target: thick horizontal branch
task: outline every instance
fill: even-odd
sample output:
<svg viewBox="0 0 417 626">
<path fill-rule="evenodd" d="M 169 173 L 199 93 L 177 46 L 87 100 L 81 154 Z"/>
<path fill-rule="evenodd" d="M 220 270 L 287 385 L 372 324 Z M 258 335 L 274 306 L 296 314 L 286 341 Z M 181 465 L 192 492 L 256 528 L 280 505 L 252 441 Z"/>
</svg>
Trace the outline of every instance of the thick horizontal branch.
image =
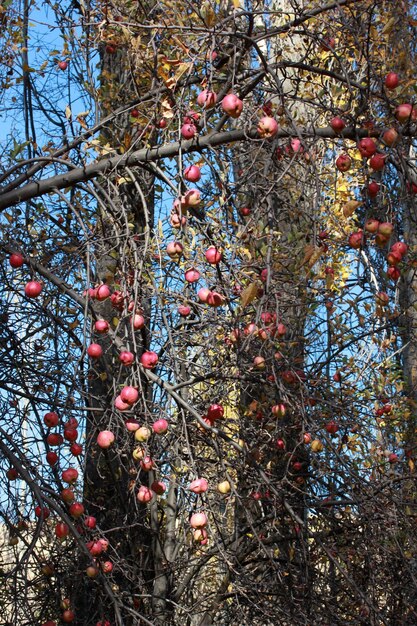
<svg viewBox="0 0 417 626">
<path fill-rule="evenodd" d="M 4 193 L 0 195 L 0 211 L 16 204 L 30 200 L 61 189 L 71 188 L 80 183 L 84 183 L 97 177 L 109 175 L 117 171 L 122 171 L 126 168 L 177 156 L 179 152 L 186 153 L 199 152 L 208 148 L 243 141 L 260 140 L 256 128 L 247 129 L 241 129 L 210 134 L 187 141 L 175 142 L 139 150 L 127 155 L 120 155 L 103 159 L 81 168 L 75 168 L 68 172 L 29 183 L 20 188 Z M 365 136 L 378 136 L 381 131 L 377 130 L 346 128 L 339 136 L 329 127 L 316 129 L 304 130 L 300 129 L 300 136 L 307 138 L 316 137 L 332 139 L 342 138 L 355 140 Z M 288 131 L 280 130 L 275 138 L 284 138 L 292 135 Z"/>
</svg>

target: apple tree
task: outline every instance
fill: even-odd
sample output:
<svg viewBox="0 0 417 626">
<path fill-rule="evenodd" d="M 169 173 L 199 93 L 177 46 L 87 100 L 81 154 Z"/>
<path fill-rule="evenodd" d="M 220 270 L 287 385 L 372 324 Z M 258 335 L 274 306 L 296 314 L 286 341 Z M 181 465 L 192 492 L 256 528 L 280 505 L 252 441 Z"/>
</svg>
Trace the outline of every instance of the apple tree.
<svg viewBox="0 0 417 626">
<path fill-rule="evenodd" d="M 83 2 L 4 4 L 0 10 L 2 110 L 0 316 L 0 504 L 2 552 L 0 606 L 1 623 L 50 626 L 65 623 L 89 626 L 190 625 L 416 624 L 416 548 L 415 424 L 416 414 L 416 192 L 415 138 L 417 127 L 415 56 L 416 6 L 410 1 L 341 0 L 316 2 L 288 0 L 266 2 L 157 0 Z"/>
</svg>

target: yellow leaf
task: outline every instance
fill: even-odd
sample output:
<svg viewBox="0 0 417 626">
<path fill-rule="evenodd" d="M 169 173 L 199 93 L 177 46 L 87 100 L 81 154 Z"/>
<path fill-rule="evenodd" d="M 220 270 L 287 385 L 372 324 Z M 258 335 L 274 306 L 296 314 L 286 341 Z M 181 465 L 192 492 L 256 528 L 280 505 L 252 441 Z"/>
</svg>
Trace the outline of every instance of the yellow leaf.
<svg viewBox="0 0 417 626">
<path fill-rule="evenodd" d="M 386 34 L 392 31 L 392 29 L 395 23 L 396 17 L 394 16 L 389 20 L 383 28 L 382 30 L 382 34 Z"/>
<path fill-rule="evenodd" d="M 76 118 L 78 122 L 81 126 L 83 128 L 86 130 L 88 129 L 88 127 L 85 121 L 82 117 L 78 116 Z"/>
<path fill-rule="evenodd" d="M 312 268 L 321 256 L 323 251 L 324 250 L 320 247 L 316 247 L 308 262 L 309 267 Z"/>
<path fill-rule="evenodd" d="M 310 259 L 313 255 L 315 251 L 315 247 L 313 245 L 309 244 L 308 243 L 305 247 L 304 252 L 304 257 L 302 263 L 302 265 L 305 265 Z"/>
<path fill-rule="evenodd" d="M 258 295 L 260 285 L 258 281 L 250 284 L 243 290 L 241 294 L 240 301 L 242 308 L 244 308 L 254 300 L 255 300 Z"/>
<path fill-rule="evenodd" d="M 70 120 L 72 115 L 71 109 L 69 105 L 67 105 L 65 109 L 65 115 L 67 120 Z"/>
<path fill-rule="evenodd" d="M 166 99 L 163 99 L 161 103 L 161 107 L 162 111 L 161 110 L 162 116 L 166 119 L 171 119 L 174 117 L 174 113 L 170 102 L 169 99 L 165 98 Z"/>
<path fill-rule="evenodd" d="M 345 217 L 349 217 L 353 215 L 355 211 L 361 204 L 361 202 L 355 200 L 351 200 L 344 204 L 342 211 L 343 209 L 343 214 Z"/>
</svg>

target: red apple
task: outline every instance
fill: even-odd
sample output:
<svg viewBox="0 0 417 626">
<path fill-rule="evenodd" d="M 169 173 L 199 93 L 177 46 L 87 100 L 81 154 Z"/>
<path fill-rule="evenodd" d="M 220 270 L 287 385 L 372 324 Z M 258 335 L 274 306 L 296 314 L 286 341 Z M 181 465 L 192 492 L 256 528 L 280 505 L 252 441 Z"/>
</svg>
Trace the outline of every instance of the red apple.
<svg viewBox="0 0 417 626">
<path fill-rule="evenodd" d="M 124 304 L 126 297 L 123 293 L 119 291 L 116 291 L 112 293 L 110 298 L 113 309 L 114 308 L 121 311 L 123 310 Z"/>
<path fill-rule="evenodd" d="M 165 484 L 161 481 L 153 481 L 151 485 L 151 490 L 158 495 L 163 495 L 163 494 L 166 490 Z"/>
<path fill-rule="evenodd" d="M 154 495 L 151 489 L 144 485 L 142 485 L 139 489 L 137 496 L 138 501 L 142 503 L 147 503 L 151 501 Z"/>
<path fill-rule="evenodd" d="M 102 347 L 98 344 L 97 343 L 94 343 L 90 344 L 87 350 L 87 353 L 89 357 L 93 359 L 97 359 L 101 357 L 103 353 Z"/>
<path fill-rule="evenodd" d="M 103 301 L 107 299 L 111 294 L 110 288 L 106 284 L 102 284 L 97 287 L 96 290 L 95 298 L 99 301 Z"/>
<path fill-rule="evenodd" d="M 148 455 L 147 455 L 142 459 L 140 461 L 140 465 L 143 471 L 151 471 L 155 466 L 153 459 Z"/>
<path fill-rule="evenodd" d="M 97 445 L 103 449 L 106 449 L 110 447 L 114 442 L 115 440 L 115 436 L 113 432 L 108 430 L 100 431 L 97 437 Z"/>
<path fill-rule="evenodd" d="M 86 569 L 86 575 L 90 578 L 94 578 L 98 576 L 99 571 L 97 567 L 93 565 L 89 565 Z"/>
<path fill-rule="evenodd" d="M 49 412 L 44 415 L 43 421 L 49 428 L 57 426 L 59 422 L 59 417 L 57 413 L 55 412 Z"/>
<path fill-rule="evenodd" d="M 384 153 L 378 153 L 371 157 L 369 164 L 371 168 L 375 171 L 382 171 L 385 166 L 385 161 L 388 155 Z"/>
<path fill-rule="evenodd" d="M 223 296 L 219 293 L 215 291 L 210 291 L 210 292 L 207 298 L 207 304 L 212 307 L 218 307 L 223 305 L 225 300 Z"/>
<path fill-rule="evenodd" d="M 167 420 L 163 418 L 159 419 L 153 423 L 152 428 L 155 433 L 160 435 L 166 433 L 169 427 L 169 424 Z"/>
<path fill-rule="evenodd" d="M 61 620 L 65 623 L 69 623 L 73 622 L 75 618 L 75 614 L 72 610 L 68 609 L 64 611 L 61 616 Z"/>
<path fill-rule="evenodd" d="M 14 253 L 10 255 L 9 259 L 9 263 L 12 268 L 17 268 L 21 267 L 24 263 L 24 257 L 20 254 L 18 253 Z"/>
<path fill-rule="evenodd" d="M 365 231 L 369 232 L 370 233 L 376 233 L 378 230 L 379 226 L 379 222 L 377 219 L 373 218 L 369 218 L 365 223 L 364 227 Z"/>
<path fill-rule="evenodd" d="M 186 123 L 181 128 L 181 136 L 186 140 L 194 138 L 198 133 L 196 126 L 194 124 Z"/>
<path fill-rule="evenodd" d="M 176 241 L 172 241 L 167 244 L 166 251 L 168 255 L 171 259 L 176 260 L 180 259 L 183 254 L 184 248 L 182 244 L 180 242 Z"/>
<path fill-rule="evenodd" d="M 45 521 L 50 515 L 50 511 L 46 506 L 42 507 L 38 505 L 38 506 L 35 507 L 35 513 L 36 517 L 41 518 L 42 516 Z"/>
<path fill-rule="evenodd" d="M 401 273 L 398 269 L 398 268 L 392 266 L 388 268 L 387 272 L 387 276 L 391 279 L 395 281 L 396 281 L 400 278 L 401 274 Z"/>
<path fill-rule="evenodd" d="M 373 198 L 377 196 L 379 192 L 380 188 L 379 184 L 374 181 L 371 181 L 368 186 L 368 193 L 369 197 Z"/>
<path fill-rule="evenodd" d="M 391 246 L 391 251 L 399 254 L 403 257 L 406 253 L 407 255 L 408 248 L 407 244 L 403 242 L 399 241 L 398 241 Z"/>
<path fill-rule="evenodd" d="M 112 562 L 108 560 L 102 563 L 101 566 L 103 573 L 108 574 L 112 572 L 114 567 Z M 110 626 L 110 622 L 106 621 L 107 622 L 102 622 L 100 623 L 104 626 L 106 626 L 106 623 Z"/>
<path fill-rule="evenodd" d="M 74 502 L 74 503 L 70 505 L 69 510 L 70 515 L 75 518 L 77 518 L 81 517 L 84 513 L 84 506 L 79 502 Z"/>
<path fill-rule="evenodd" d="M 72 443 L 70 447 L 70 451 L 73 456 L 78 456 L 82 454 L 83 448 L 81 444 L 77 443 Z"/>
<path fill-rule="evenodd" d="M 268 138 L 268 139 L 273 137 L 277 134 L 278 130 L 278 124 L 274 118 L 270 117 L 262 117 L 258 123 L 257 130 L 258 133 L 261 138 Z"/>
<path fill-rule="evenodd" d="M 190 182 L 197 182 L 200 180 L 201 176 L 201 171 L 199 167 L 195 165 L 189 165 L 184 171 L 183 175 L 186 180 Z"/>
<path fill-rule="evenodd" d="M 332 420 L 326 424 L 325 427 L 326 430 L 329 434 L 334 435 L 338 432 L 339 428 L 339 427 L 335 421 Z"/>
<path fill-rule="evenodd" d="M 79 422 L 76 418 L 72 417 L 71 416 L 64 424 L 64 428 L 68 428 L 75 429 L 78 427 L 79 423 Z"/>
<path fill-rule="evenodd" d="M 119 355 L 119 361 L 125 366 L 130 366 L 134 363 L 135 359 L 134 354 L 129 351 L 122 351 Z"/>
<path fill-rule="evenodd" d="M 360 249 L 364 243 L 365 241 L 364 235 L 362 230 L 358 230 L 350 235 L 348 239 L 348 242 L 350 246 L 354 249 Z"/>
<path fill-rule="evenodd" d="M 114 404 L 116 409 L 120 411 L 125 411 L 131 408 L 131 405 L 123 400 L 120 394 L 115 398 L 115 400 Z"/>
<path fill-rule="evenodd" d="M 387 258 L 388 265 L 392 266 L 396 266 L 400 263 L 402 259 L 402 255 L 394 251 L 390 251 L 387 256 L 386 258 Z"/>
<path fill-rule="evenodd" d="M 342 154 L 337 158 L 336 162 L 336 166 L 339 171 L 344 172 L 348 171 L 350 169 L 351 165 L 352 162 L 350 157 L 346 154 Z"/>
<path fill-rule="evenodd" d="M 108 322 L 105 320 L 100 319 L 95 322 L 94 327 L 95 331 L 98 333 L 103 334 L 108 332 L 110 327 Z"/>
<path fill-rule="evenodd" d="M 191 516 L 190 520 L 190 524 L 192 528 L 202 528 L 206 526 L 207 524 L 207 517 L 205 513 L 199 512 L 201 513 L 195 513 Z"/>
<path fill-rule="evenodd" d="M 387 89 L 392 90 L 396 89 L 398 87 L 399 83 L 399 75 L 394 72 L 389 72 L 386 77 L 385 80 L 385 85 Z"/>
<path fill-rule="evenodd" d="M 394 128 L 390 128 L 384 132 L 382 139 L 385 144 L 390 147 L 394 146 L 398 141 L 399 137 L 398 133 Z"/>
<path fill-rule="evenodd" d="M 61 434 L 57 433 L 50 433 L 47 437 L 47 441 L 48 445 L 53 446 L 57 446 L 62 445 L 62 444 L 64 440 Z"/>
<path fill-rule="evenodd" d="M 55 452 L 51 451 L 49 451 L 48 453 L 47 451 L 46 457 L 47 463 L 51 466 L 55 465 L 58 461 L 58 456 Z"/>
<path fill-rule="evenodd" d="M 184 275 L 185 279 L 187 282 L 192 283 L 197 282 L 200 278 L 200 273 L 197 269 L 193 268 L 191 268 L 186 271 Z"/>
<path fill-rule="evenodd" d="M 131 386 L 125 386 L 121 391 L 119 396 L 123 402 L 129 405 L 132 405 L 136 403 L 139 397 L 139 393 L 137 389 L 135 387 Z"/>
<path fill-rule="evenodd" d="M 56 524 L 55 529 L 55 534 L 58 539 L 62 539 L 68 536 L 69 532 L 69 528 L 67 524 L 63 522 L 60 522 Z"/>
<path fill-rule="evenodd" d="M 345 122 L 339 117 L 335 117 L 331 119 L 330 124 L 331 128 L 333 129 L 335 133 L 339 133 L 343 131 L 343 130 L 346 126 Z"/>
<path fill-rule="evenodd" d="M 155 352 L 151 351 L 147 351 L 142 354 L 140 361 L 142 365 L 145 369 L 152 369 L 157 366 L 158 360 L 158 356 Z"/>
<path fill-rule="evenodd" d="M 185 305 L 180 305 L 178 308 L 178 312 L 182 317 L 186 317 L 191 313 L 191 309 L 189 306 Z"/>
<path fill-rule="evenodd" d="M 365 137 L 359 141 L 358 146 L 359 151 L 364 158 L 369 158 L 375 154 L 377 148 L 375 143 L 374 140 L 368 137 Z"/>
<path fill-rule="evenodd" d="M 277 417 L 281 418 L 285 416 L 286 412 L 286 406 L 284 403 L 280 403 L 273 406 L 272 405 L 271 411 L 274 416 Z"/>
<path fill-rule="evenodd" d="M 78 431 L 75 429 L 71 428 L 67 428 L 65 429 L 64 430 L 64 439 L 70 442 L 75 442 L 78 436 Z"/>
<path fill-rule="evenodd" d="M 170 217 L 170 223 L 173 228 L 178 229 L 185 226 L 187 222 L 187 220 L 186 216 L 180 216 L 176 211 L 172 211 Z"/>
<path fill-rule="evenodd" d="M 207 417 L 208 417 L 210 421 L 213 421 L 223 418 L 224 414 L 224 409 L 222 405 L 215 403 L 209 406 L 207 410 Z"/>
<path fill-rule="evenodd" d="M 95 529 L 96 527 L 97 522 L 95 517 L 93 516 L 86 516 L 84 520 L 84 524 L 87 528 L 91 529 Z"/>
<path fill-rule="evenodd" d="M 73 503 L 75 499 L 75 495 L 74 491 L 70 488 L 65 488 L 60 492 L 60 496 L 63 502 L 67 504 L 69 504 Z"/>
<path fill-rule="evenodd" d="M 78 471 L 74 468 L 68 468 L 62 472 L 62 481 L 71 484 L 75 483 L 79 476 Z"/>
<path fill-rule="evenodd" d="M 188 110 L 190 111 L 187 111 L 182 121 L 186 124 L 195 124 L 199 122 L 201 115 L 201 114 L 193 110 Z"/>
<path fill-rule="evenodd" d="M 95 557 L 100 556 L 103 552 L 103 546 L 99 540 L 95 541 L 89 541 L 86 545 L 91 555 Z"/>
<path fill-rule="evenodd" d="M 101 538 L 97 540 L 101 545 L 104 553 L 105 552 L 108 550 L 109 545 L 109 541 L 105 538 Z"/>
<path fill-rule="evenodd" d="M 264 357 L 257 355 L 259 356 L 254 357 L 253 362 L 253 366 L 256 368 L 254 369 L 263 370 L 266 368 L 266 362 Z"/>
<path fill-rule="evenodd" d="M 199 205 L 201 201 L 201 195 L 199 190 L 195 189 L 190 189 L 185 193 L 184 198 L 184 202 L 185 206 L 189 206 L 194 207 Z"/>
<path fill-rule="evenodd" d="M 205 257 L 207 261 L 211 264 L 216 265 L 220 263 L 222 259 L 222 254 L 220 250 L 214 246 L 210 246 L 206 251 L 205 253 Z"/>
<path fill-rule="evenodd" d="M 30 298 L 35 298 L 39 296 L 42 290 L 42 284 L 36 281 L 30 281 L 25 285 L 24 292 L 25 290 L 25 295 Z"/>
<path fill-rule="evenodd" d="M 135 330 L 139 330 L 143 328 L 145 325 L 145 320 L 143 316 L 139 314 L 135 314 L 132 319 L 132 323 L 133 327 Z"/>
<path fill-rule="evenodd" d="M 140 425 L 138 421 L 136 419 L 132 418 L 128 418 L 125 423 L 126 429 L 130 432 L 135 432 L 139 429 Z"/>
<path fill-rule="evenodd" d="M 217 101 L 217 95 L 214 91 L 204 90 L 199 93 L 197 98 L 197 102 L 200 107 L 207 109 L 211 109 L 216 105 Z"/>
<path fill-rule="evenodd" d="M 404 123 L 410 120 L 412 115 L 412 112 L 413 108 L 411 104 L 407 103 L 403 103 L 403 104 L 398 105 L 395 110 L 395 115 L 397 119 L 400 123 Z"/>
<path fill-rule="evenodd" d="M 65 61 L 62 61 L 58 62 L 58 68 L 64 71 L 67 69 L 68 65 L 69 64 Z"/>
<path fill-rule="evenodd" d="M 381 222 L 378 228 L 378 233 L 382 235 L 387 238 L 389 238 L 393 232 L 394 228 L 393 224 L 389 222 Z"/>
<path fill-rule="evenodd" d="M 17 469 L 12 467 L 13 468 L 9 468 L 6 473 L 6 476 L 9 481 L 13 481 L 17 479 L 19 475 Z"/>
<path fill-rule="evenodd" d="M 200 478 L 191 482 L 188 488 L 188 489 L 194 493 L 199 494 L 206 492 L 208 488 L 208 481 L 204 478 Z"/>
<path fill-rule="evenodd" d="M 211 292 L 208 288 L 201 288 L 197 293 L 197 295 L 200 301 L 204 303 L 207 303 L 208 298 Z"/>
<path fill-rule="evenodd" d="M 243 102 L 234 94 L 227 94 L 223 99 L 221 105 L 223 110 L 231 117 L 236 119 L 241 115 L 243 108 Z"/>
</svg>

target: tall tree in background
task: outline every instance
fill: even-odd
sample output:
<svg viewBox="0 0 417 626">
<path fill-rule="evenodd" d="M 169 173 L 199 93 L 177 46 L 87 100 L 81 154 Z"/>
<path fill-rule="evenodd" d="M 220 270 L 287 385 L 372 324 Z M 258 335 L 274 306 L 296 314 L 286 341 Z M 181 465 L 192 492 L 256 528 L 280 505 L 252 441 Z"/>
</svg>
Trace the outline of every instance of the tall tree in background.
<svg viewBox="0 0 417 626">
<path fill-rule="evenodd" d="M 1 620 L 12 624 L 157 625 L 382 624 L 415 623 L 415 535 L 413 303 L 415 242 L 413 214 L 417 184 L 413 146 L 417 117 L 414 107 L 414 5 L 364 0 L 332 2 L 204 2 L 198 7 L 179 1 L 67 6 L 8 5 L 2 8 L 2 103 L 10 110 L 4 128 L 0 206 L 2 235 L 0 421 L 2 535 L 7 542 Z M 401 33 L 400 53 L 391 52 Z"/>
</svg>

